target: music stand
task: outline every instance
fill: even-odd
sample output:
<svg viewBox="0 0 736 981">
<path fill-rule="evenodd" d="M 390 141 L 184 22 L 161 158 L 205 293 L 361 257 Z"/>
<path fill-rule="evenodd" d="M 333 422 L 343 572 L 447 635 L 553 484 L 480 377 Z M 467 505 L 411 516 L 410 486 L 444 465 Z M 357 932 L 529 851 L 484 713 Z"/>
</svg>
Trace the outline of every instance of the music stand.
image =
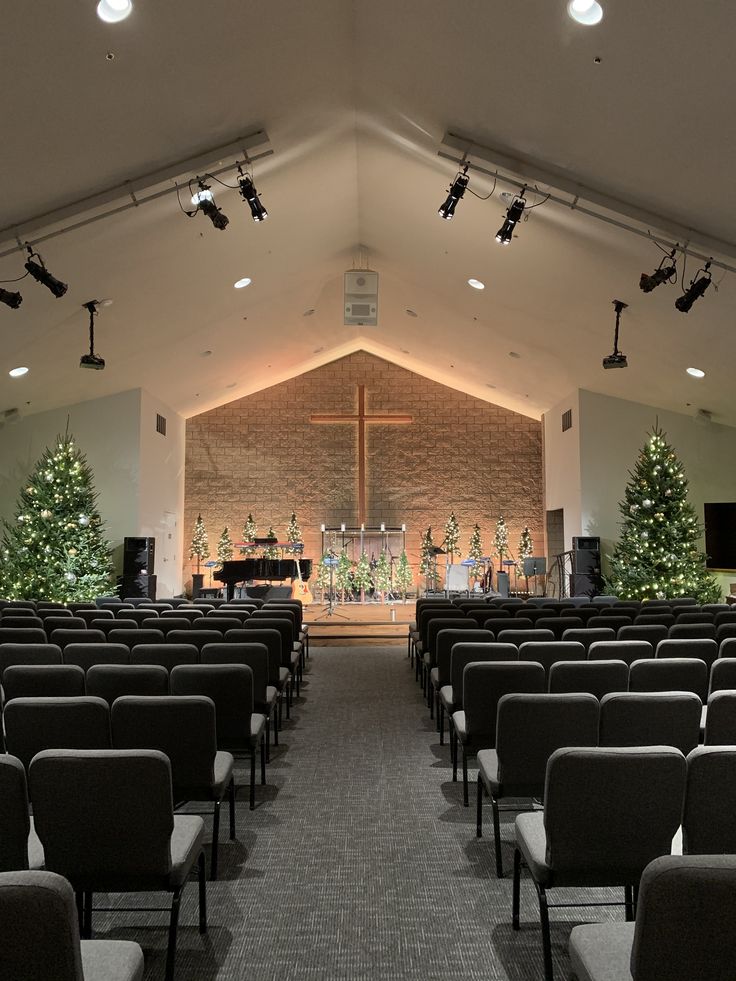
<svg viewBox="0 0 736 981">
<path fill-rule="evenodd" d="M 314 618 L 314 622 L 318 621 L 326 617 L 331 617 L 336 616 L 347 620 L 349 617 L 339 613 L 335 610 L 334 597 L 334 573 L 339 561 L 334 552 L 330 551 L 327 557 L 322 560 L 325 565 L 329 567 L 330 577 L 328 599 L 328 603 L 321 614 Z"/>
<path fill-rule="evenodd" d="M 526 557 L 523 561 L 523 567 L 524 575 L 527 580 L 533 576 L 534 580 L 534 593 L 537 594 L 538 584 L 537 576 L 542 575 L 546 575 L 546 557 Z"/>
</svg>

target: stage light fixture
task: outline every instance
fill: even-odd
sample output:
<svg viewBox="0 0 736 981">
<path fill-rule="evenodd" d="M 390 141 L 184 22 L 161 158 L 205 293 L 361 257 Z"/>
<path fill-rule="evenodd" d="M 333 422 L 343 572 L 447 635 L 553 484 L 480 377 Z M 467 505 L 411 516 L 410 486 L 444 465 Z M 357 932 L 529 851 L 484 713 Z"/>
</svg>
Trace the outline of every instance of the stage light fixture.
<svg viewBox="0 0 736 981">
<path fill-rule="evenodd" d="M 92 300 L 83 304 L 83 308 L 87 310 L 89 314 L 89 336 L 90 350 L 88 354 L 84 354 L 80 359 L 80 367 L 95 370 L 103 370 L 105 367 L 105 360 L 94 352 L 94 338 L 95 318 L 98 313 L 98 307 L 101 301 L 97 300 Z"/>
<path fill-rule="evenodd" d="M 643 292 L 648 293 L 652 291 L 658 286 L 666 282 L 671 282 L 676 275 L 677 271 L 674 259 L 677 250 L 674 247 L 668 256 L 663 257 L 657 269 L 650 276 L 642 272 L 639 285 Z M 665 264 L 669 258 L 670 264 L 665 266 Z"/>
<path fill-rule="evenodd" d="M 219 230 L 224 230 L 229 223 L 229 219 L 216 204 L 209 186 L 200 181 L 199 186 L 200 192 L 192 198 L 197 197 L 197 208 L 209 218 L 215 228 Z"/>
<path fill-rule="evenodd" d="M 704 268 L 702 269 L 703 275 L 698 278 L 698 274 L 692 279 L 689 286 L 683 295 L 678 298 L 675 302 L 675 307 L 681 312 L 688 313 L 696 300 L 703 296 L 706 291 L 711 284 L 712 280 L 711 275 L 709 270 L 711 263 L 707 262 Z"/>
<path fill-rule="evenodd" d="M 17 309 L 21 304 L 23 300 L 22 295 L 18 292 L 5 290 L 4 288 L 0 288 L 0 302 L 6 305 L 12 309 Z"/>
<path fill-rule="evenodd" d="M 107 23 L 117 23 L 127 18 L 132 11 L 132 0 L 99 0 L 96 10 L 100 19 Z"/>
<path fill-rule="evenodd" d="M 253 221 L 257 223 L 264 221 L 268 218 L 268 212 L 262 204 L 257 191 L 255 187 L 251 176 L 244 174 L 239 165 L 239 176 L 238 180 L 240 193 L 246 203 L 249 205 Z"/>
<path fill-rule="evenodd" d="M 30 246 L 26 246 L 30 258 L 25 262 L 25 268 L 32 278 L 46 287 L 56 298 L 60 298 L 65 295 L 68 289 L 68 285 L 62 282 L 49 273 L 40 255 L 32 250 Z"/>
<path fill-rule="evenodd" d="M 457 203 L 462 199 L 469 182 L 469 177 L 467 174 L 469 165 L 465 164 L 463 171 L 458 173 L 449 189 L 447 198 L 438 210 L 438 214 L 445 220 L 451 220 L 454 216 Z"/>
<path fill-rule="evenodd" d="M 622 301 L 614 300 L 613 302 L 616 316 L 614 338 L 614 349 L 612 354 L 603 358 L 602 363 L 603 369 L 626 368 L 628 365 L 627 358 L 618 348 L 618 344 L 621 312 L 629 305 Z"/>
<path fill-rule="evenodd" d="M 524 195 L 527 188 L 523 188 L 521 194 L 516 196 L 507 210 L 506 217 L 501 228 L 496 235 L 496 241 L 500 244 L 506 246 L 510 244 L 516 225 L 522 217 L 526 206 L 526 201 Z"/>
</svg>

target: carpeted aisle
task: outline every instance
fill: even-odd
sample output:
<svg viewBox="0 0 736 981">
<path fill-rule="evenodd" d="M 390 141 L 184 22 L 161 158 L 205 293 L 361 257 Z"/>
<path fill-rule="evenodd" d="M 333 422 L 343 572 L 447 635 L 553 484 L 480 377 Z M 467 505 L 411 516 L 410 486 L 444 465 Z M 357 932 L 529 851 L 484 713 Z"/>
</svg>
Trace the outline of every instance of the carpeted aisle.
<svg viewBox="0 0 736 981">
<path fill-rule="evenodd" d="M 410 979 L 416 981 L 464 979 L 538 979 L 543 974 L 535 896 L 529 881 L 522 882 L 522 931 L 515 935 L 510 928 L 511 879 L 495 880 L 491 838 L 475 839 L 474 808 L 462 808 L 462 783 L 452 785 L 448 748 L 440 746 L 401 644 L 390 647 L 313 648 L 305 685 L 269 767 L 270 786 L 257 788 L 257 810 L 248 812 L 245 770 L 240 781 L 236 842 L 228 842 L 224 819 L 219 882 L 209 884 L 209 936 L 200 938 L 196 925 L 196 885 L 188 885 L 181 910 L 177 981 L 290 981 L 294 979 Z M 97 915 L 95 935 L 139 940 L 146 956 L 146 981 L 162 979 L 166 938 L 165 914 Z M 553 925 L 558 981 L 568 978 L 566 947 L 570 924 Z M 504 854 L 510 869 L 511 849 Z"/>
</svg>

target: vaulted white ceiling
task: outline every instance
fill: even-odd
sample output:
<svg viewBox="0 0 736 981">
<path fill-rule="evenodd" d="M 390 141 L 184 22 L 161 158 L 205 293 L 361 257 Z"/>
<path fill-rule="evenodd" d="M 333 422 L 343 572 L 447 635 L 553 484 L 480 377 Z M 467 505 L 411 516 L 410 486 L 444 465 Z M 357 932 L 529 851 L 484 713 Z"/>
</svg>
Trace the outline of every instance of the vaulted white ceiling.
<svg viewBox="0 0 736 981">
<path fill-rule="evenodd" d="M 673 308 L 679 290 L 664 285 L 648 296 L 638 290 L 639 274 L 653 270 L 661 257 L 653 243 L 554 203 L 534 209 L 507 250 L 493 241 L 506 208 L 498 193 L 485 202 L 466 194 L 452 223 L 436 216 L 456 167 L 436 154 L 446 130 L 568 176 L 582 185 L 663 217 L 657 235 L 675 224 L 687 227 L 692 246 L 716 237 L 725 243 L 715 257 L 735 262 L 736 187 L 731 175 L 736 140 L 732 53 L 736 16 L 734 5 L 602 0 L 606 16 L 598 27 L 582 28 L 567 18 L 565 0 L 460 0 L 452 5 L 436 0 L 314 0 L 310 5 L 283 0 L 134 0 L 134 14 L 119 25 L 105 25 L 95 16 L 95 0 L 41 1 L 15 6 L 4 22 L 0 229 L 23 221 L 262 128 L 269 136 L 274 155 L 255 164 L 255 180 L 271 218 L 256 227 L 236 191 L 213 186 L 231 225 L 219 232 L 203 217 L 187 221 L 172 194 L 57 237 L 38 246 L 51 272 L 71 285 L 61 300 L 26 278 L 20 310 L 0 306 L 0 407 L 32 412 L 133 387 L 145 386 L 185 415 L 195 414 L 361 347 L 501 405 L 536 416 L 577 386 L 680 411 L 711 410 L 716 420 L 736 425 L 729 340 L 736 314 L 735 278 L 730 273 L 684 316 Z M 349 328 L 342 325 L 342 275 L 358 256 L 361 245 L 380 276 L 379 327 Z M 83 301 L 103 296 L 115 300 L 98 318 L 97 347 L 108 363 L 104 372 L 80 371 L 78 361 L 88 342 Z M 612 350 L 613 298 L 626 301 L 621 340 L 630 368 L 603 372 L 600 359 Z M 0 280 L 20 276 L 24 257 L 19 252 L 0 260 Z M 485 195 L 493 181 L 478 175 L 470 186 Z M 22 363 L 32 371 L 12 381 L 6 371 Z M 701 382 L 684 374 L 692 364 L 708 372 Z M 486 282 L 482 293 L 466 286 L 469 276 Z M 253 278 L 247 290 L 232 289 L 242 275 Z M 687 281 L 699 266 L 688 260 Z"/>
</svg>

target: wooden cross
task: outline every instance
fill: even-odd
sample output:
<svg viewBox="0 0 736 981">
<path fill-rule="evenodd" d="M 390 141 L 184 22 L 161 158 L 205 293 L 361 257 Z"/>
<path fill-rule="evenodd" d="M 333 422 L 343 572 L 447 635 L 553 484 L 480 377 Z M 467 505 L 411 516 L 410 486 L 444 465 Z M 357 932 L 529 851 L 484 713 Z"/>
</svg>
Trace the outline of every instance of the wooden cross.
<svg viewBox="0 0 736 981">
<path fill-rule="evenodd" d="M 333 424 L 358 423 L 358 471 L 359 513 L 358 520 L 360 524 L 365 523 L 366 501 L 365 479 L 366 475 L 366 436 L 365 429 L 366 423 L 389 425 L 405 425 L 413 423 L 413 416 L 409 415 L 387 414 L 367 414 L 365 410 L 365 386 L 361 384 L 358 388 L 358 414 L 314 414 L 310 416 L 309 421 L 314 424 Z"/>
</svg>

